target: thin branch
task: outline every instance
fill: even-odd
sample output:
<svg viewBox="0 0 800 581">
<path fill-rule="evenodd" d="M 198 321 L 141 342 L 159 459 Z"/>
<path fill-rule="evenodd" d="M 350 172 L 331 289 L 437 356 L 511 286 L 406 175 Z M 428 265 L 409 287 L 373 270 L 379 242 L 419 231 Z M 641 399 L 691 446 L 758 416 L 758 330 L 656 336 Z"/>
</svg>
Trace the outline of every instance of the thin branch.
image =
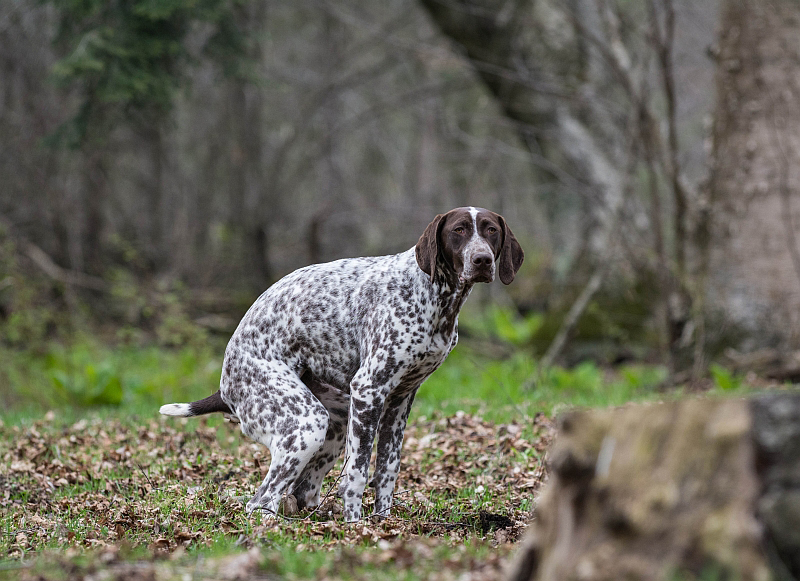
<svg viewBox="0 0 800 581">
<path fill-rule="evenodd" d="M 433 95 L 466 90 L 470 86 L 459 79 L 417 87 L 371 106 L 338 123 L 331 129 L 331 133 L 351 134 L 367 124 L 384 115 L 393 114 L 405 107 L 413 105 Z M 274 188 L 283 188 L 282 184 L 288 184 L 297 183 L 311 165 L 323 155 L 324 144 L 318 141 L 303 150 L 303 157 L 291 171 L 286 171 L 280 176 L 278 172 L 283 167 L 274 164 L 275 177 Z M 287 154 L 288 150 L 281 146 Z"/>
<path fill-rule="evenodd" d="M 790 148 L 784 139 L 778 114 L 778 103 L 768 84 L 764 84 L 767 98 L 770 103 L 770 113 L 769 118 L 771 129 L 770 133 L 777 153 L 779 169 L 778 186 L 782 208 L 781 216 L 786 238 L 786 242 L 796 276 L 800 283 L 800 252 L 792 212 L 790 178 L 790 173 L 792 165 L 789 152 Z M 784 76 L 787 80 L 787 86 L 793 97 L 797 97 L 790 81 L 794 76 L 784 68 Z M 782 37 L 781 44 L 787 54 L 791 54 L 790 48 Z"/>
<path fill-rule="evenodd" d="M 617 244 L 623 239 L 618 227 L 624 215 L 625 202 L 632 194 L 634 178 L 639 159 L 639 146 L 641 138 L 640 118 L 636 111 L 631 111 L 627 119 L 625 135 L 627 136 L 627 161 L 621 184 L 621 198 L 605 226 L 603 250 L 600 264 L 570 309 L 557 333 L 540 362 L 538 377 L 525 385 L 532 386 L 540 381 L 544 372 L 553 364 L 563 348 L 567 339 L 591 300 L 601 286 L 612 266 Z"/>
<path fill-rule="evenodd" d="M 565 13 L 573 25 L 596 50 L 610 69 L 612 74 L 618 81 L 631 103 L 631 108 L 638 110 L 642 118 L 641 123 L 647 126 L 647 133 L 651 142 L 653 159 L 657 161 L 662 168 L 668 167 L 668 162 L 665 158 L 663 140 L 660 133 L 658 120 L 650 108 L 646 86 L 646 59 L 643 58 L 641 67 L 632 67 L 633 60 L 619 35 L 619 26 L 618 19 L 606 5 L 605 0 L 596 0 L 597 11 L 604 23 L 605 33 L 611 37 L 607 40 L 600 38 L 583 23 L 579 17 L 570 10 L 566 10 Z M 643 82 L 636 82 L 639 77 Z"/>
<path fill-rule="evenodd" d="M 608 261 L 596 270 L 583 290 L 576 301 L 574 302 L 547 351 L 540 362 L 540 369 L 544 370 L 549 368 L 555 359 L 560 353 L 564 345 L 569 334 L 586 308 L 591 299 L 600 287 L 610 267 L 611 261 Z"/>
<path fill-rule="evenodd" d="M 37 266 L 49 277 L 57 281 L 65 284 L 103 292 L 109 292 L 110 286 L 106 281 L 101 278 L 86 274 L 78 271 L 65 269 L 56 264 L 49 255 L 36 245 L 23 240 L 22 244 L 24 252 L 33 262 Z"/>
<path fill-rule="evenodd" d="M 137 461 L 136 465 L 137 467 L 141 472 L 144 476 L 147 482 L 151 487 L 152 490 L 155 490 L 156 488 L 153 483 L 149 476 L 141 465 Z"/>
<path fill-rule="evenodd" d="M 291 517 L 271 510 L 264 507 L 259 506 L 256 510 L 268 513 L 288 521 L 307 521 L 321 508 L 337 486 L 337 485 L 342 478 L 346 467 L 349 461 L 349 458 L 344 462 L 338 475 L 330 486 L 327 492 L 316 507 L 308 514 L 302 517 Z"/>
<path fill-rule="evenodd" d="M 0 216 L 0 225 L 16 240 L 17 245 L 21 247 L 24 254 L 45 274 L 52 279 L 67 285 L 105 292 L 110 292 L 110 284 L 103 279 L 82 272 L 63 268 L 57 264 L 44 250 L 15 233 L 12 224 L 7 218 Z"/>
<path fill-rule="evenodd" d="M 527 68 L 513 68 L 479 59 L 472 54 L 465 58 L 473 69 L 481 75 L 488 75 L 507 81 L 543 94 L 563 99 L 571 99 L 572 95 L 567 92 L 552 79 L 546 83 L 534 79 L 524 73 L 529 72 Z M 383 40 L 390 46 L 416 55 L 423 61 L 429 60 L 432 52 L 436 55 L 441 49 L 440 45 L 405 39 L 392 34 L 384 35 Z M 343 10 L 342 5 L 328 2 L 322 2 L 326 10 L 343 22 L 355 27 L 368 30 L 376 28 L 367 20 L 358 15 L 356 11 L 349 11 Z M 460 12 L 464 10 L 464 5 L 459 3 L 443 2 L 437 0 L 439 4 L 446 5 L 449 9 Z M 495 16 L 494 12 L 487 12 L 483 16 Z M 480 13 L 474 11 L 468 11 L 474 17 Z M 466 53 L 467 49 L 462 43 L 458 43 Z"/>
<path fill-rule="evenodd" d="M 777 114 L 777 103 L 768 85 L 765 90 L 770 104 L 770 114 L 771 135 L 777 154 L 779 168 L 778 187 L 782 208 L 781 216 L 786 238 L 787 248 L 790 254 L 794 271 L 800 283 L 800 251 L 798 247 L 797 238 L 792 213 L 791 196 L 792 192 L 789 183 L 789 177 L 791 166 L 790 157 L 783 139 Z"/>
<path fill-rule="evenodd" d="M 677 106 L 674 76 L 673 52 L 674 46 L 675 12 L 672 0 L 663 0 L 664 28 L 663 33 L 658 23 L 657 11 L 652 1 L 650 5 L 653 35 L 659 60 L 666 106 L 668 133 L 667 139 L 668 159 L 667 170 L 673 190 L 674 204 L 675 265 L 679 281 L 684 282 L 686 271 L 686 229 L 687 195 L 681 176 L 676 111 Z"/>
<path fill-rule="evenodd" d="M 609 45 L 592 32 L 573 11 L 567 10 L 565 13 L 577 30 L 590 44 L 596 48 L 600 55 L 609 67 L 612 73 L 617 79 L 628 96 L 634 101 L 636 96 L 635 85 L 630 74 L 630 70 L 623 60 L 620 60 L 623 53 L 618 53 L 611 49 Z M 598 6 L 598 11 L 602 17 L 604 12 L 602 6 Z"/>
</svg>

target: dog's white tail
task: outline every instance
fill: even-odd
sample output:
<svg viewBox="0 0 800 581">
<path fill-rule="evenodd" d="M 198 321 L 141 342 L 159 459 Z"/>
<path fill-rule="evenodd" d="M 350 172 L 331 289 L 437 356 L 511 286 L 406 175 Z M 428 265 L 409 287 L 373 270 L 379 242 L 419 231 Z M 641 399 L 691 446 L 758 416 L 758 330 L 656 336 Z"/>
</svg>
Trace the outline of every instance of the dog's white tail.
<svg viewBox="0 0 800 581">
<path fill-rule="evenodd" d="M 167 404 L 160 407 L 160 413 L 164 415 L 171 416 L 188 417 L 194 415 L 191 410 L 190 405 L 192 404 L 184 403 L 175 403 L 171 404 Z"/>
<path fill-rule="evenodd" d="M 176 403 L 163 405 L 159 410 L 161 414 L 169 416 L 188 417 L 196 416 L 216 412 L 233 413 L 227 404 L 222 400 L 220 392 L 218 391 L 213 394 L 201 400 L 190 403 Z"/>
</svg>

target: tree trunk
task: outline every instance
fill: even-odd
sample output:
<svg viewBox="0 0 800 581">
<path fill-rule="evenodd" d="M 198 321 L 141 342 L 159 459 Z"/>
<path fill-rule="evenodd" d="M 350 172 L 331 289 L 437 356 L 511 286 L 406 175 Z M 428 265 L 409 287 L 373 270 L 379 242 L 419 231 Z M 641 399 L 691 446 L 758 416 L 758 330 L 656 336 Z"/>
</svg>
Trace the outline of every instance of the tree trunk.
<svg viewBox="0 0 800 581">
<path fill-rule="evenodd" d="M 744 579 L 796 579 L 800 571 L 800 518 L 798 484 L 800 394 L 782 393 L 749 399 L 689 399 L 677 402 L 628 406 L 616 409 L 568 412 L 559 418 L 559 433 L 548 453 L 549 481 L 537 501 L 536 515 L 507 577 L 508 581 L 587 579 L 595 580 Z"/>
<path fill-rule="evenodd" d="M 732 318 L 756 336 L 760 343 L 788 339 L 791 346 L 800 345 L 800 254 L 796 233 L 800 218 L 800 45 L 800 3 L 792 0 L 728 0 L 723 4 L 719 41 L 717 84 L 718 99 L 715 118 L 710 196 L 714 217 L 710 251 L 709 296 Z"/>
<path fill-rule="evenodd" d="M 107 176 L 106 161 L 104 152 L 90 148 L 85 157 L 83 204 L 83 222 L 81 246 L 82 250 L 77 259 L 78 263 L 71 265 L 74 269 L 92 274 L 101 274 L 103 270 L 102 241 L 102 236 L 105 225 L 105 203 L 107 195 Z"/>
<path fill-rule="evenodd" d="M 647 42 L 658 51 L 662 72 L 663 95 L 667 104 L 668 148 L 658 130 L 661 119 L 655 116 L 643 70 L 647 59 L 633 58 L 623 40 L 619 15 L 602 1 L 590 10 L 587 3 L 531 2 L 527 0 L 420 0 L 442 32 L 464 47 L 467 57 L 507 117 L 511 119 L 540 174 L 568 184 L 567 195 L 579 194 L 585 208 L 583 217 L 590 227 L 581 229 L 585 245 L 597 258 L 611 259 L 607 248 L 613 231 L 621 227 L 619 220 L 629 183 L 639 168 L 628 152 L 628 142 L 636 142 L 635 152 L 650 174 L 651 228 L 654 234 L 653 253 L 663 295 L 657 299 L 664 360 L 672 367 L 688 307 L 671 309 L 679 285 L 672 279 L 684 276 L 686 236 L 686 194 L 680 179 L 679 148 L 675 115 L 676 107 L 672 59 L 674 14 L 671 1 L 663 3 L 664 18 L 654 11 L 652 19 L 658 37 Z M 592 83 L 586 79 L 590 68 L 603 69 L 602 82 L 618 87 L 638 116 L 628 119 L 591 100 L 581 92 Z M 671 206 L 663 203 L 659 181 L 667 168 L 676 203 L 672 221 L 665 218 Z M 557 27 L 561 32 L 560 49 L 541 39 L 541 32 Z M 670 243 L 674 242 L 678 273 L 673 273 Z M 661 165 L 662 149 L 668 149 L 668 168 Z M 593 22 L 599 17 L 605 26 Z"/>
<path fill-rule="evenodd" d="M 273 275 L 269 255 L 269 233 L 272 220 L 274 194 L 269 187 L 265 178 L 263 155 L 264 140 L 263 129 L 263 102 L 262 89 L 257 85 L 252 84 L 247 76 L 239 74 L 232 82 L 231 102 L 232 106 L 231 115 L 232 138 L 231 149 L 231 186 L 230 190 L 231 212 L 229 218 L 233 227 L 243 233 L 244 251 L 248 257 L 246 266 L 255 289 L 262 289 L 272 283 Z M 253 39 L 248 49 L 248 57 L 256 62 L 263 57 L 261 44 L 255 31 L 260 29 L 266 17 L 266 3 L 256 3 L 251 6 L 242 6 L 238 14 L 240 28 L 253 32 Z"/>
<path fill-rule="evenodd" d="M 546 148 L 546 143 L 541 140 L 542 128 L 555 118 L 555 112 L 550 101 L 541 97 L 535 87 L 544 90 L 547 84 L 541 79 L 535 78 L 534 57 L 531 44 L 524 41 L 523 36 L 530 19 L 531 3 L 526 0 L 493 0 L 444 2 L 440 0 L 422 0 L 421 2 L 443 33 L 462 46 L 478 75 L 495 98 L 506 116 L 517 122 L 516 128 L 524 144 L 532 151 L 541 154 Z"/>
</svg>

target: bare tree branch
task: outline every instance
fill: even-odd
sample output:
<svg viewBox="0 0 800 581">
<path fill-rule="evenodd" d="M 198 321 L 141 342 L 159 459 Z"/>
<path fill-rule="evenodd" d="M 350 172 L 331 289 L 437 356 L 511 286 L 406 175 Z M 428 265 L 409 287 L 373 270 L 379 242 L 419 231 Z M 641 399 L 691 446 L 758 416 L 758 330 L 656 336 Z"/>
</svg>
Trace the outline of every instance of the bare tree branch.
<svg viewBox="0 0 800 581">
<path fill-rule="evenodd" d="M 110 292 L 110 284 L 101 278 L 86 274 L 82 272 L 62 268 L 43 250 L 38 246 L 28 241 L 16 234 L 10 221 L 4 217 L 0 217 L 0 224 L 8 234 L 13 236 L 17 244 L 28 258 L 45 274 L 52 279 L 67 285 L 80 287 L 103 292 Z"/>
</svg>

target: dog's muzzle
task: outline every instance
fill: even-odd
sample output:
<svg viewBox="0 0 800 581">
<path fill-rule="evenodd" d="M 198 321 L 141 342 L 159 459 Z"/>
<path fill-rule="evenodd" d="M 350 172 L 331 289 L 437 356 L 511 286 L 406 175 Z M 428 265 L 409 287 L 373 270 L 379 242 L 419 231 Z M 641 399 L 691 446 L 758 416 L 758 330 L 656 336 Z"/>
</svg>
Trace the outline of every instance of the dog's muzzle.
<svg viewBox="0 0 800 581">
<path fill-rule="evenodd" d="M 493 281 L 495 272 L 495 264 L 493 254 L 486 252 L 477 252 L 470 256 L 469 261 L 465 264 L 464 271 L 461 277 L 463 282 L 469 282 L 473 283 L 482 282 L 489 283 Z"/>
</svg>

